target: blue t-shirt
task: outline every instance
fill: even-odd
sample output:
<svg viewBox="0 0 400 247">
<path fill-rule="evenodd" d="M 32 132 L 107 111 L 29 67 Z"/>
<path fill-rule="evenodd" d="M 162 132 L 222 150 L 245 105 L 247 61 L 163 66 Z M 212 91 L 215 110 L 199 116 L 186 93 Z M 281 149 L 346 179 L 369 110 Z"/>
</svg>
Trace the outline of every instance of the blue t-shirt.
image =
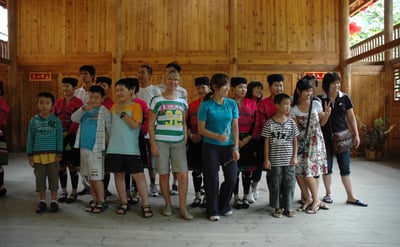
<svg viewBox="0 0 400 247">
<path fill-rule="evenodd" d="M 84 113 L 81 119 L 80 128 L 80 133 L 84 133 L 84 135 L 80 135 L 80 147 L 83 148 L 90 150 L 94 150 L 93 149 L 96 139 L 96 135 L 98 120 L 98 116 L 99 108 L 95 108 L 94 110 L 88 111 Z"/>
<path fill-rule="evenodd" d="M 215 139 L 207 137 L 204 137 L 204 142 L 220 146 L 228 146 L 234 144 L 232 132 L 232 120 L 239 118 L 238 108 L 236 103 L 233 99 L 225 98 L 223 104 L 218 104 L 212 99 L 210 99 L 201 103 L 198 112 L 198 121 L 202 122 L 205 121 L 205 128 L 210 131 L 216 133 L 224 135 L 228 135 L 229 138 L 225 142 L 221 142 Z"/>
</svg>

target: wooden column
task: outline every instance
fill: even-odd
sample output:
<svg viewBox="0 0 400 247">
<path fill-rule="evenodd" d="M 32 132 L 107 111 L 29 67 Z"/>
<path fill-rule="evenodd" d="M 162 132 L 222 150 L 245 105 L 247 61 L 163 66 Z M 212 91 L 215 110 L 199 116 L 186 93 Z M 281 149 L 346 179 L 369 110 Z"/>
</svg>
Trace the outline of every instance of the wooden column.
<svg viewBox="0 0 400 247">
<path fill-rule="evenodd" d="M 340 63 L 342 89 L 344 92 L 351 93 L 351 65 L 345 63 L 346 59 L 350 58 L 349 35 L 349 0 L 340 0 L 339 11 L 339 41 Z"/>
<path fill-rule="evenodd" d="M 384 109 L 383 116 L 391 118 L 391 111 L 393 103 L 394 92 L 393 91 L 393 70 L 392 66 L 390 62 L 393 58 L 393 50 L 388 48 L 385 52 L 384 69 L 385 70 L 384 77 L 384 85 L 378 88 L 382 91 L 380 95 L 386 95 L 385 98 Z M 384 0 L 384 36 L 385 44 L 393 40 L 393 0 Z M 390 137 L 385 147 L 391 146 L 391 138 Z"/>
<path fill-rule="evenodd" d="M 112 56 L 112 76 L 113 84 L 110 90 L 109 96 L 114 99 L 115 88 L 115 84 L 121 77 L 122 64 L 123 43 L 122 41 L 125 36 L 126 35 L 122 33 L 122 18 L 121 2 L 118 0 L 114 0 L 114 21 L 115 25 L 114 30 L 114 50 Z"/>
<path fill-rule="evenodd" d="M 11 110 L 9 117 L 8 122 L 14 124 L 10 124 L 10 131 L 8 134 L 8 139 L 11 150 L 9 151 L 22 151 L 20 150 L 15 150 L 19 147 L 24 146 L 21 142 L 21 114 L 18 114 L 21 108 L 20 98 L 28 92 L 21 92 L 21 81 L 17 79 L 17 9 L 18 1 L 7 1 L 8 19 L 8 35 L 9 57 L 11 63 L 8 68 L 8 91 L 7 93 Z"/>
<path fill-rule="evenodd" d="M 237 76 L 238 70 L 238 43 L 237 38 L 238 40 L 237 29 L 237 0 L 229 0 L 229 24 L 230 22 L 229 29 L 229 47 L 230 69 L 230 77 L 235 76 Z"/>
</svg>

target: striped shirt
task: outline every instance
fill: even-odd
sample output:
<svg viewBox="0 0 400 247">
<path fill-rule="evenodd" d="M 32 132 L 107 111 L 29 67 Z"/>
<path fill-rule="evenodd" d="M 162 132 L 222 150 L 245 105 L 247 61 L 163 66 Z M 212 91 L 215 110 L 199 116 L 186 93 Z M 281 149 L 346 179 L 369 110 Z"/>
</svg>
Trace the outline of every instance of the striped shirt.
<svg viewBox="0 0 400 247">
<path fill-rule="evenodd" d="M 57 154 L 61 155 L 63 148 L 63 131 L 61 121 L 53 114 L 46 118 L 41 117 L 38 113 L 30 121 L 28 131 L 27 146 L 26 150 L 28 157 L 38 154 L 51 153 Z"/>
<path fill-rule="evenodd" d="M 189 108 L 185 100 L 178 97 L 173 100 L 166 99 L 161 95 L 160 95 L 153 98 L 150 103 L 149 108 L 151 110 L 153 110 L 156 115 L 155 132 L 155 141 L 174 143 L 182 142 L 184 138 L 184 121 L 185 111 Z"/>
<path fill-rule="evenodd" d="M 294 120 L 292 118 L 288 118 L 286 122 L 282 123 L 277 122 L 272 118 L 267 121 L 267 122 L 263 129 L 262 128 L 261 136 L 269 139 L 269 159 L 272 166 L 286 166 L 290 165 L 290 162 L 293 157 L 293 138 L 299 135 L 299 131 Z"/>
</svg>

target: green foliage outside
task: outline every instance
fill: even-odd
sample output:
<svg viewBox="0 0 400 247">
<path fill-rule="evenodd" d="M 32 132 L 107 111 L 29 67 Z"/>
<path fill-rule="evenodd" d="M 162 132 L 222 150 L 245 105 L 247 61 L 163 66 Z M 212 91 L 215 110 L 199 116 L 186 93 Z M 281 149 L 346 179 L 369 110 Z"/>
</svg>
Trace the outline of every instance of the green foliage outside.
<svg viewBox="0 0 400 247">
<path fill-rule="evenodd" d="M 361 25 L 361 31 L 357 33 L 350 35 L 350 47 L 378 33 L 383 31 L 384 25 L 384 0 L 379 0 L 364 11 L 358 13 L 357 15 L 350 18 L 350 22 L 355 21 L 359 27 Z M 393 25 L 400 23 L 400 0 L 393 0 Z"/>
</svg>

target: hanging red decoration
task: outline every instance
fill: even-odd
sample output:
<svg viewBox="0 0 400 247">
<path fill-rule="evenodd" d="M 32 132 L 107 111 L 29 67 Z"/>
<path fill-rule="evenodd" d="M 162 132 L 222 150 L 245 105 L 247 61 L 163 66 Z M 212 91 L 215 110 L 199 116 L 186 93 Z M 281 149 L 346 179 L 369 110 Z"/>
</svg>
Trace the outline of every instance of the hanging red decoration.
<svg viewBox="0 0 400 247">
<path fill-rule="evenodd" d="M 357 25 L 357 23 L 353 21 L 353 23 L 352 21 L 349 25 L 349 31 L 351 35 L 354 34 L 355 34 L 361 31 L 362 27 Z"/>
</svg>

